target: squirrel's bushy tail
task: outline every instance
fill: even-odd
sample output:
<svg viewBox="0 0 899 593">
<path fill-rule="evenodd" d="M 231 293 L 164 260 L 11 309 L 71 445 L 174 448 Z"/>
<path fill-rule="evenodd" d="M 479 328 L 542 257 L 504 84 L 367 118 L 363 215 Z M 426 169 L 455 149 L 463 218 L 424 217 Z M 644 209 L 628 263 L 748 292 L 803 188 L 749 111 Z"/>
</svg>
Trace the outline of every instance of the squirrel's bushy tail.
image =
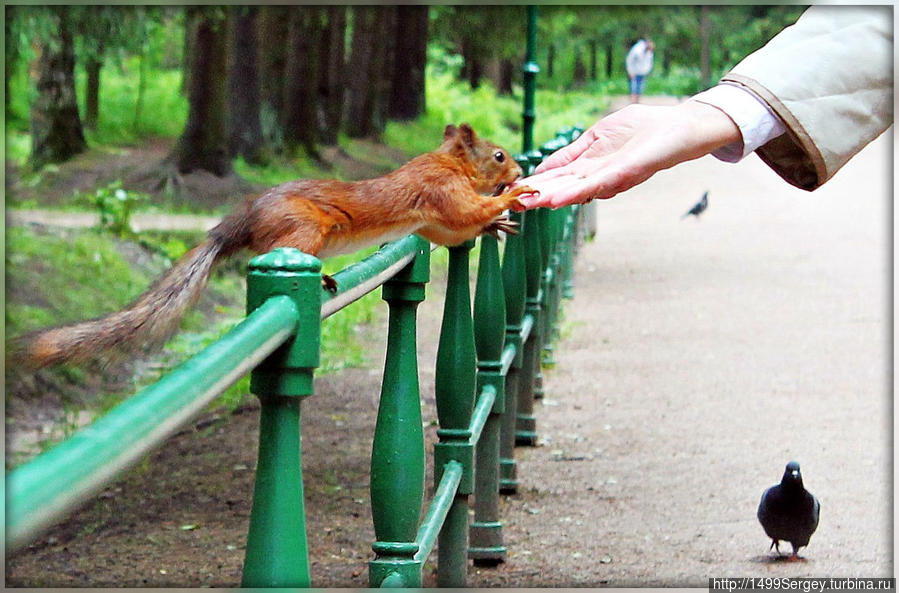
<svg viewBox="0 0 899 593">
<path fill-rule="evenodd" d="M 30 368 L 40 368 L 69 362 L 76 363 L 97 358 L 112 351 L 117 355 L 133 353 L 141 348 L 159 346 L 175 332 L 186 309 L 196 301 L 205 287 L 213 267 L 221 259 L 229 256 L 247 245 L 245 220 L 231 215 L 211 231 L 208 239 L 184 255 L 144 293 L 123 310 L 90 320 L 59 327 L 36 331 L 16 339 L 13 344 L 13 360 Z"/>
</svg>

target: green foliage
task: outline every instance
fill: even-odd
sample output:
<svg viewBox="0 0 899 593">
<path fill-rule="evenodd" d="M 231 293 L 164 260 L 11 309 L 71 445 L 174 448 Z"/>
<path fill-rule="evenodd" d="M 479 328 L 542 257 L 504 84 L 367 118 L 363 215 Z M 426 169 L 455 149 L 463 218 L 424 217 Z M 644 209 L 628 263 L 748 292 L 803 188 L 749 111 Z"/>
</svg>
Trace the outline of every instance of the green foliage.
<svg viewBox="0 0 899 593">
<path fill-rule="evenodd" d="M 264 186 L 273 186 L 293 179 L 304 178 L 321 178 L 326 176 L 327 172 L 319 165 L 310 159 L 298 159 L 279 156 L 271 159 L 264 165 L 250 165 L 241 157 L 237 157 L 233 163 L 235 172 L 249 182 Z"/>
<path fill-rule="evenodd" d="M 134 234 L 130 224 L 131 216 L 138 207 L 150 203 L 151 195 L 123 189 L 121 180 L 116 180 L 103 187 L 96 189 L 92 195 L 83 193 L 76 194 L 75 201 L 89 204 L 96 208 L 100 215 L 100 228 L 104 229 L 119 237 L 133 236 Z"/>
<path fill-rule="evenodd" d="M 30 134 L 17 131 L 8 128 L 5 141 L 5 158 L 20 167 L 26 164 L 29 155 L 31 151 L 31 138 Z"/>
<path fill-rule="evenodd" d="M 134 143 L 141 139 L 155 136 L 173 138 L 181 134 L 187 115 L 187 99 L 178 92 L 182 75 L 181 70 L 150 70 L 147 74 L 141 98 L 141 117 L 135 122 L 135 112 L 138 100 L 140 59 L 136 56 L 124 59 L 122 65 L 104 68 L 101 75 L 99 120 L 96 131 L 86 131 L 87 139 L 93 144 L 126 145 Z M 76 86 L 79 102 L 83 101 L 86 76 L 80 68 L 76 73 Z"/>
<path fill-rule="evenodd" d="M 448 124 L 470 123 L 478 134 L 515 153 L 521 151 L 521 95 L 499 96 L 488 81 L 483 81 L 479 88 L 472 91 L 468 84 L 454 79 L 450 72 L 435 72 L 429 66 L 427 112 L 412 122 L 389 122 L 385 134 L 386 143 L 413 154 L 434 150 L 442 141 L 444 127 Z M 609 105 L 609 99 L 593 92 L 575 91 L 561 93 L 537 89 L 537 118 L 535 124 L 535 138 L 538 143 L 553 137 L 558 129 L 575 124 L 591 125 Z"/>
<path fill-rule="evenodd" d="M 146 273 L 132 269 L 116 249 L 115 242 L 107 236 L 93 231 L 72 233 L 65 236 L 38 233 L 26 227 L 8 227 L 6 233 L 6 283 L 8 290 L 6 308 L 6 335 L 11 336 L 49 325 L 85 319 L 103 314 L 121 307 L 145 289 L 150 280 Z"/>
<path fill-rule="evenodd" d="M 366 348 L 358 337 L 358 333 L 365 324 L 370 324 L 376 317 L 381 304 L 380 291 L 376 290 L 366 295 L 349 306 L 322 321 L 322 339 L 321 366 L 318 372 L 333 372 L 346 368 L 361 366 L 369 362 L 366 356 Z M 329 258 L 323 262 L 323 274 L 332 275 L 375 251 L 374 246 L 355 253 Z"/>
<path fill-rule="evenodd" d="M 675 95 L 696 93 L 702 88 L 699 78 L 701 47 L 701 10 L 696 5 L 658 5 L 650 6 L 600 5 L 570 6 L 554 5 L 539 7 L 537 56 L 541 71 L 537 82 L 541 88 L 564 90 L 573 88 L 575 56 L 579 54 L 585 65 L 591 64 L 590 52 L 595 48 L 597 61 L 597 77 L 587 83 L 617 94 L 627 94 L 624 63 L 626 52 L 639 37 L 651 37 L 656 43 L 655 67 L 647 83 L 647 94 L 661 93 Z M 709 30 L 710 78 L 713 83 L 741 59 L 761 46 L 786 26 L 794 22 L 806 6 L 790 6 L 718 5 L 709 8 Z M 553 72 L 549 72 L 550 48 L 554 51 Z M 606 75 L 606 62 L 611 58 L 611 76 Z"/>
</svg>

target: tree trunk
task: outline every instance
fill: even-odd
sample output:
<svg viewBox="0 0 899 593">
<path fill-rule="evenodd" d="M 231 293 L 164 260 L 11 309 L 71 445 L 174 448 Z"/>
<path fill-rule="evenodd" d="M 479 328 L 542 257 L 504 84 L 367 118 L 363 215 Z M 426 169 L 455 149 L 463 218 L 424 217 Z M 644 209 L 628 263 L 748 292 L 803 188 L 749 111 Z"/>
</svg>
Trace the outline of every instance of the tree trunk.
<svg viewBox="0 0 899 593">
<path fill-rule="evenodd" d="M 549 78 L 552 78 L 554 73 L 555 51 L 554 45 L 550 44 L 548 48 L 547 63 L 547 72 L 546 76 Z"/>
<path fill-rule="evenodd" d="M 587 74 L 587 69 L 583 59 L 581 48 L 575 48 L 574 64 L 573 69 L 573 86 L 577 88 L 583 87 L 586 82 Z"/>
<path fill-rule="evenodd" d="M 378 29 L 386 33 L 384 39 L 380 40 L 377 53 L 376 74 L 376 81 L 377 91 L 375 105 L 375 117 L 374 124 L 376 137 L 380 137 L 386 126 L 388 118 L 388 111 L 393 79 L 394 65 L 396 54 L 395 41 L 402 36 L 397 34 L 397 7 L 383 7 L 379 14 Z"/>
<path fill-rule="evenodd" d="M 606 46 L 606 59 L 605 63 L 606 77 L 607 79 L 611 79 L 613 75 L 614 70 L 614 44 L 610 42 Z"/>
<path fill-rule="evenodd" d="M 290 153 L 301 147 L 311 156 L 318 157 L 316 145 L 318 141 L 317 111 L 318 77 L 317 66 L 319 59 L 317 52 L 320 47 L 319 37 L 321 33 L 320 18 L 320 8 L 309 6 L 297 7 L 292 8 L 288 28 L 287 61 L 285 65 L 282 121 L 285 149 Z"/>
<path fill-rule="evenodd" d="M 4 26 L 5 32 L 5 71 L 4 84 L 5 92 L 4 96 L 5 100 L 5 107 L 6 121 L 9 122 L 10 118 L 9 106 L 10 104 L 10 96 L 9 81 L 15 70 L 17 63 L 20 58 L 20 53 L 18 41 L 13 34 L 13 26 L 14 19 L 18 18 L 17 12 L 14 6 L 6 6 Z"/>
<path fill-rule="evenodd" d="M 425 68 L 427 60 L 428 25 L 428 7 L 420 5 L 405 5 L 398 7 L 396 17 L 396 29 L 399 33 L 395 53 L 392 90 L 390 97 L 389 116 L 394 119 L 403 120 L 411 120 L 425 112 Z"/>
<path fill-rule="evenodd" d="M 57 7 L 52 9 L 57 22 L 55 43 L 44 44 L 38 64 L 37 96 L 32 105 L 31 115 L 32 148 L 31 161 L 34 168 L 39 168 L 45 164 L 64 161 L 81 152 L 87 147 L 78 110 L 74 80 L 74 68 L 75 62 L 73 38 L 66 7 Z"/>
<path fill-rule="evenodd" d="M 85 98 L 85 127 L 91 130 L 96 130 L 98 122 L 99 112 L 99 98 L 100 76 L 102 65 L 102 58 L 98 56 L 91 56 L 86 61 L 85 67 L 86 75 Z"/>
<path fill-rule="evenodd" d="M 468 82 L 471 89 L 477 89 L 480 84 L 480 80 L 484 75 L 484 64 L 474 51 L 474 44 L 463 40 L 462 54 L 464 61 L 464 68 L 462 74 Z"/>
<path fill-rule="evenodd" d="M 513 92 L 513 84 L 516 72 L 515 64 L 510 58 L 503 58 L 500 63 L 500 82 L 497 90 L 500 95 L 511 95 Z"/>
<path fill-rule="evenodd" d="M 261 6 L 258 20 L 259 58 L 259 66 L 260 118 L 264 142 L 279 152 L 283 149 L 283 131 L 281 125 L 284 90 L 284 77 L 286 57 L 287 34 L 291 8 L 282 6 Z"/>
<path fill-rule="evenodd" d="M 508 95 L 512 93 L 512 84 L 514 76 L 514 65 L 509 58 L 492 57 L 485 61 L 484 75 L 490 79 L 499 95 Z"/>
<path fill-rule="evenodd" d="M 589 77 L 591 81 L 596 81 L 598 78 L 598 43 L 594 40 L 589 41 L 590 63 L 590 72 Z"/>
<path fill-rule="evenodd" d="M 323 115 L 323 128 L 321 132 L 321 140 L 325 145 L 337 145 L 344 109 L 346 71 L 345 54 L 345 46 L 347 18 L 347 7 L 341 6 L 327 6 L 327 29 L 322 38 L 321 60 L 319 86 L 319 97 Z"/>
<path fill-rule="evenodd" d="M 364 6 L 353 7 L 353 32 L 349 71 L 353 73 L 349 80 L 349 90 L 348 120 L 346 124 L 346 131 L 352 137 L 361 137 L 369 134 L 373 96 L 373 89 L 370 83 L 371 64 L 373 57 L 376 33 L 375 28 L 376 7 Z"/>
<path fill-rule="evenodd" d="M 354 73 L 349 82 L 349 110 L 346 131 L 352 137 L 378 136 L 383 130 L 389 90 L 388 66 L 391 56 L 389 41 L 393 36 L 393 17 L 394 7 L 366 6 L 354 7 L 354 28 L 349 71 Z"/>
<path fill-rule="evenodd" d="M 171 156 L 179 172 L 188 173 L 198 169 L 207 170 L 218 176 L 224 176 L 231 172 L 231 164 L 228 155 L 227 111 L 226 26 L 216 7 L 189 7 L 187 21 L 192 33 L 189 75 L 190 83 L 188 91 L 189 111 L 186 125 Z"/>
<path fill-rule="evenodd" d="M 260 118 L 260 95 L 259 91 L 256 26 L 259 10 L 258 6 L 232 6 L 230 39 L 231 57 L 229 84 L 230 127 L 229 156 L 241 156 L 249 163 L 259 164 L 262 160 L 263 140 Z"/>
<path fill-rule="evenodd" d="M 180 89 L 180 95 L 185 96 L 189 95 L 190 83 L 191 57 L 193 54 L 193 33 L 190 20 L 190 13 L 187 7 L 185 7 L 184 30 L 183 50 L 182 59 L 182 77 Z"/>
<path fill-rule="evenodd" d="M 139 59 L 138 76 L 138 89 L 134 112 L 133 116 L 132 127 L 135 132 L 138 131 L 143 112 L 144 100 L 146 88 L 147 72 L 148 67 L 147 62 L 147 49 L 144 44 L 141 44 Z"/>
</svg>

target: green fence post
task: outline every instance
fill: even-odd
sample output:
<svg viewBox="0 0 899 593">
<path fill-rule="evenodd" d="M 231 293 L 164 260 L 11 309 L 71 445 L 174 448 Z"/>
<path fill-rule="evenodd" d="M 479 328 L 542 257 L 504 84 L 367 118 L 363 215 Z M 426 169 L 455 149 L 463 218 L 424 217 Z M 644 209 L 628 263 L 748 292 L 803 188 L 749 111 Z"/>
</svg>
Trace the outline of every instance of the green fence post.
<svg viewBox="0 0 899 593">
<path fill-rule="evenodd" d="M 536 429 L 536 419 L 534 415 L 534 402 L 540 378 L 539 356 L 542 349 L 542 333 L 544 310 L 542 288 L 544 275 L 542 265 L 542 247 L 539 228 L 541 221 L 539 209 L 525 212 L 525 231 L 524 235 L 526 282 L 526 313 L 533 321 L 532 329 L 523 346 L 522 370 L 519 385 L 516 420 L 515 442 L 519 445 L 536 445 L 537 436 Z"/>
<path fill-rule="evenodd" d="M 382 296 L 389 306 L 388 342 L 380 400 L 372 451 L 370 489 L 373 522 L 377 541 L 371 546 L 377 557 L 369 563 L 369 582 L 372 587 L 379 587 L 387 578 L 389 583 L 400 583 L 406 587 L 421 587 L 421 561 L 414 558 L 419 546 L 415 541 L 424 493 L 424 449 L 416 345 L 416 308 L 425 297 L 425 285 L 429 278 L 430 245 L 423 239 L 419 239 L 418 253 L 412 263 L 383 286 Z"/>
<path fill-rule="evenodd" d="M 545 208 L 525 212 L 525 229 L 523 236 L 525 256 L 526 290 L 525 312 L 533 321 L 531 332 L 523 346 L 522 370 L 519 385 L 516 420 L 515 444 L 530 446 L 536 445 L 537 438 L 534 405 L 535 398 L 542 394 L 542 375 L 540 367 L 540 354 L 542 350 L 545 309 L 544 281 L 546 272 L 542 228 L 545 224 Z M 539 151 L 533 150 L 524 155 L 531 171 L 542 159 L 542 155 Z"/>
<path fill-rule="evenodd" d="M 548 270 L 545 279 L 545 309 L 542 360 L 542 364 L 546 366 L 552 366 L 556 363 L 553 357 L 554 344 L 558 331 L 559 298 L 562 280 L 564 261 L 562 257 L 562 234 L 569 207 L 553 210 L 543 210 L 546 222 L 541 228 L 544 250 L 544 267 Z M 567 144 L 565 139 L 558 136 L 540 146 L 541 160 Z M 537 392 L 538 397 L 543 396 L 541 375 L 541 389 Z"/>
<path fill-rule="evenodd" d="M 505 379 L 505 409 L 503 413 L 500 442 L 500 492 L 507 494 L 517 492 L 518 483 L 516 462 L 514 458 L 516 416 L 518 408 L 518 397 L 522 375 L 523 353 L 523 342 L 522 338 L 526 293 L 526 283 L 524 235 L 527 231 L 524 213 L 513 213 L 512 219 L 519 224 L 519 234 L 507 236 L 502 263 L 502 274 L 505 293 L 506 319 L 506 343 L 514 349 L 515 355 Z"/>
<path fill-rule="evenodd" d="M 562 297 L 569 300 L 574 297 L 573 282 L 573 275 L 574 259 L 577 251 L 579 235 L 579 206 L 571 206 L 566 218 L 564 238 L 563 266 L 564 272 L 562 290 Z"/>
<path fill-rule="evenodd" d="M 274 295 L 287 295 L 296 302 L 298 313 L 297 333 L 257 367 L 251 375 L 251 390 L 261 401 L 258 463 L 242 581 L 242 587 L 309 587 L 310 581 L 305 525 L 300 442 L 300 399 L 313 393 L 313 374 L 320 361 L 320 334 L 321 264 L 318 259 L 294 249 L 278 249 L 254 259 L 249 263 L 247 309 L 253 311 Z"/>
<path fill-rule="evenodd" d="M 563 209 L 555 210 L 541 209 L 541 213 L 544 217 L 545 224 L 541 225 L 544 253 L 544 271 L 543 284 L 544 310 L 542 338 L 541 366 L 552 367 L 555 363 L 553 356 L 553 346 L 558 308 L 556 302 L 560 268 L 559 264 L 558 239 L 560 224 L 560 217 L 563 213 Z M 540 387 L 534 395 L 539 398 L 544 395 L 542 370 L 540 376 Z"/>
<path fill-rule="evenodd" d="M 477 384 L 477 394 L 481 393 L 485 386 L 492 386 L 496 392 L 494 403 L 482 431 L 476 448 L 474 521 L 470 528 L 470 538 L 469 557 L 473 559 L 476 565 L 493 566 L 504 561 L 506 556 L 506 549 L 503 545 L 502 524 L 499 519 L 499 478 L 500 434 L 505 403 L 505 388 L 503 370 L 503 358 L 506 318 L 504 290 L 497 239 L 490 236 L 482 236 L 474 306 L 475 340 L 478 363 Z"/>
<path fill-rule="evenodd" d="M 568 238 L 565 247 L 565 252 L 563 290 L 562 296 L 566 299 L 571 299 L 574 295 L 573 285 L 574 267 L 574 262 L 585 236 L 585 215 L 587 208 L 586 204 L 570 206 L 570 211 L 566 219 L 566 230 Z M 557 139 L 567 145 L 579 137 L 583 130 L 579 127 L 573 126 L 561 129 L 557 133 Z"/>
<path fill-rule="evenodd" d="M 468 241 L 449 249 L 449 262 L 445 303 L 436 361 L 436 400 L 439 423 L 437 434 L 440 441 L 435 444 L 435 484 L 439 484 L 446 464 L 454 460 L 462 464 L 464 471 L 458 489 L 439 535 L 438 544 L 438 587 L 465 587 L 467 569 L 468 497 L 473 491 L 474 461 L 470 425 L 473 408 L 476 382 L 475 365 L 475 352 L 469 283 L 469 253 L 475 241 Z"/>
</svg>

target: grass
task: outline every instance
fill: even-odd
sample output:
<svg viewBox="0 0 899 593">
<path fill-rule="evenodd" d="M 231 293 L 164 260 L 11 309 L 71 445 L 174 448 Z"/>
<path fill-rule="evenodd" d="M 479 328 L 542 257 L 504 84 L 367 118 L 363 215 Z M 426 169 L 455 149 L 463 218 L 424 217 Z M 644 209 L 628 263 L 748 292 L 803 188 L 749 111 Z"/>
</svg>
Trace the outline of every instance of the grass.
<svg viewBox="0 0 899 593">
<path fill-rule="evenodd" d="M 99 315 L 119 307 L 139 294 L 149 283 L 150 275 L 132 268 L 119 253 L 114 240 L 105 234 L 92 231 L 67 233 L 61 236 L 50 234 L 38 234 L 26 227 L 9 227 L 6 231 L 6 284 L 17 292 L 37 297 L 29 304 L 14 301 L 6 303 L 6 326 L 8 335 L 13 335 L 51 324 L 64 323 Z"/>
</svg>

